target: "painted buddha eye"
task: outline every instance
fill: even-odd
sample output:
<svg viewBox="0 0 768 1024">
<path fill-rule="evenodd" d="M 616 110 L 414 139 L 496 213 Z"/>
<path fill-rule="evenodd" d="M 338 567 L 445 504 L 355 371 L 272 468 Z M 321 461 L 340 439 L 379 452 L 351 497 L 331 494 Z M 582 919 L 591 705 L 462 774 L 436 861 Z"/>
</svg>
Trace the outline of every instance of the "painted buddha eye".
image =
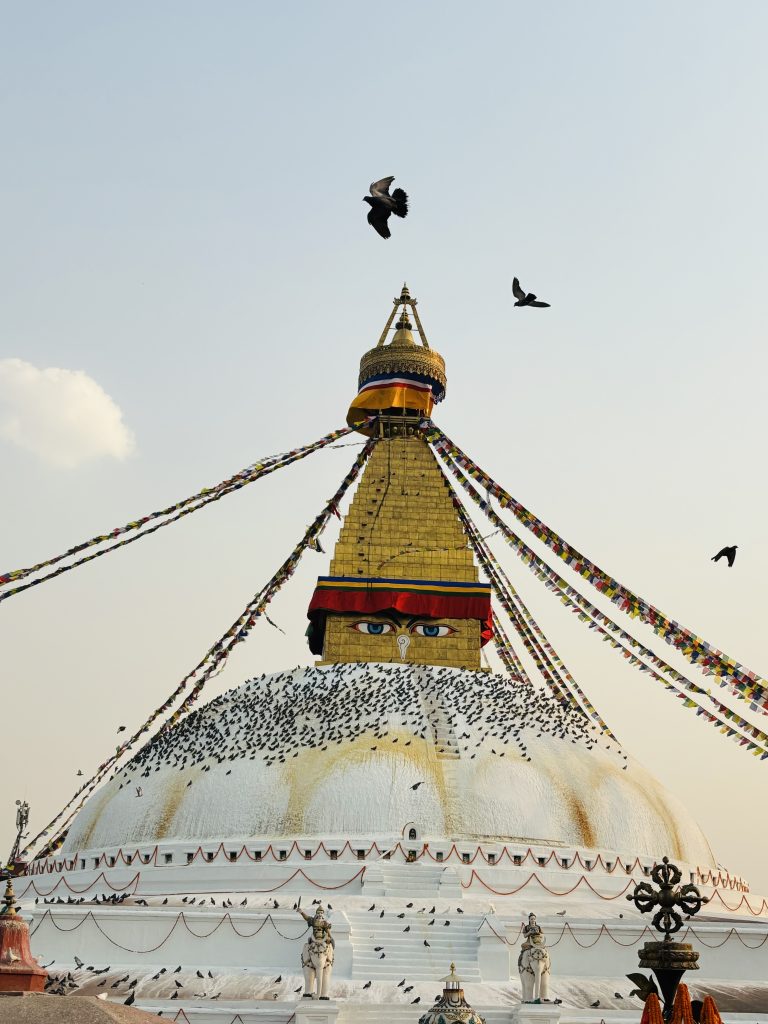
<svg viewBox="0 0 768 1024">
<path fill-rule="evenodd" d="M 455 629 L 449 626 L 430 623 L 421 623 L 413 626 L 411 631 L 416 634 L 426 637 L 433 638 L 449 636 L 457 632 Z"/>
<path fill-rule="evenodd" d="M 390 633 L 394 631 L 394 627 L 390 624 L 386 623 L 367 621 L 361 621 L 353 624 L 351 628 L 368 635 L 382 635 Z"/>
</svg>

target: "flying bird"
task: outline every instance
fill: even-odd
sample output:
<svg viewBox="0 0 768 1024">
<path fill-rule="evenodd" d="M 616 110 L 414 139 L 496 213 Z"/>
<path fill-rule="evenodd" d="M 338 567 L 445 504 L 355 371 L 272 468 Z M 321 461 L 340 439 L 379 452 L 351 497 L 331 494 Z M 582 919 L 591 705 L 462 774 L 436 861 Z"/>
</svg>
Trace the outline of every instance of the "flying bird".
<svg viewBox="0 0 768 1024">
<path fill-rule="evenodd" d="M 387 239 L 392 236 L 387 222 L 391 214 L 404 218 L 408 212 L 408 196 L 401 188 L 395 188 L 390 196 L 389 189 L 394 179 L 393 175 L 372 183 L 369 188 L 371 195 L 363 197 L 363 201 L 367 202 L 371 208 L 367 216 L 368 223 L 374 228 L 381 237 Z"/>
<path fill-rule="evenodd" d="M 629 992 L 630 997 L 636 995 L 645 1002 L 651 993 L 659 994 L 655 981 L 652 977 L 637 972 L 625 975 L 636 987 Z"/>
<path fill-rule="evenodd" d="M 423 781 L 419 781 L 409 787 L 414 791 L 417 791 L 419 787 L 423 784 Z"/>
<path fill-rule="evenodd" d="M 711 560 L 716 563 L 721 557 L 726 557 L 728 562 L 728 566 L 732 567 L 735 561 L 737 545 L 723 547 Z"/>
<path fill-rule="evenodd" d="M 550 307 L 549 303 L 538 300 L 534 293 L 526 293 L 521 286 L 517 277 L 513 279 L 512 291 L 516 299 L 515 306 Z"/>
</svg>

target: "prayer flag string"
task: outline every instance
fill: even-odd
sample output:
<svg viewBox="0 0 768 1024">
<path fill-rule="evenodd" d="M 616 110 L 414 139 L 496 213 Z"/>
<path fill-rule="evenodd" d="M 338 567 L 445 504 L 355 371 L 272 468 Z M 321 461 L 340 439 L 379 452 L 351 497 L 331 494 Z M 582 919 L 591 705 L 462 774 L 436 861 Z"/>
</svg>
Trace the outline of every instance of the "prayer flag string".
<svg viewBox="0 0 768 1024">
<path fill-rule="evenodd" d="M 478 541 L 479 534 L 474 529 L 473 524 L 463 517 L 463 508 L 455 503 L 471 545 L 477 556 L 483 569 L 488 577 L 497 599 L 502 608 L 507 614 L 513 627 L 518 634 L 524 646 L 546 684 L 552 691 L 558 701 L 564 704 L 570 703 L 567 696 L 558 684 L 560 680 L 557 671 L 538 642 L 535 636 L 524 620 L 514 602 L 512 596 L 502 583 L 498 574 L 485 556 L 483 548 Z"/>
<path fill-rule="evenodd" d="M 430 423 L 425 429 L 425 435 L 438 453 L 445 453 L 492 496 L 496 498 L 503 509 L 510 509 L 518 520 L 561 559 L 630 617 L 637 618 L 652 627 L 657 636 L 676 648 L 688 661 L 702 670 L 705 675 L 715 675 L 720 686 L 728 687 L 734 695 L 748 702 L 751 709 L 768 715 L 768 682 L 695 634 L 625 587 L 572 546 L 496 483 L 437 427 Z"/>
<path fill-rule="evenodd" d="M 545 562 L 536 555 L 498 516 L 487 501 L 482 499 L 447 452 L 435 449 L 462 486 L 486 515 L 491 523 L 496 526 L 521 559 L 547 587 L 586 624 L 590 630 L 594 630 L 638 670 L 648 673 L 683 702 L 683 706 L 694 709 L 696 714 L 717 726 L 720 732 L 746 747 L 748 751 L 762 760 L 768 757 L 768 735 L 715 698 L 710 692 L 693 683 L 615 623 L 566 582 Z M 742 733 L 689 697 L 690 693 L 710 701 L 721 716 L 736 724 Z M 630 650 L 631 646 L 660 670 L 658 672 Z M 669 680 L 674 679 L 682 689 Z M 627 644 L 620 643 L 616 636 Z"/>
<path fill-rule="evenodd" d="M 357 456 L 337 490 L 310 525 L 292 552 L 265 586 L 256 593 L 240 615 L 225 633 L 209 650 L 193 670 L 185 676 L 166 700 L 156 708 L 135 733 L 118 746 L 114 754 L 101 764 L 94 775 L 79 789 L 50 823 L 27 844 L 21 856 L 28 854 L 39 840 L 48 836 L 56 825 L 57 833 L 36 856 L 47 856 L 63 843 L 68 825 L 93 791 L 133 744 L 149 731 L 150 726 L 167 711 L 192 680 L 196 680 L 186 697 L 165 721 L 152 739 L 175 724 L 194 704 L 206 683 L 221 670 L 235 645 L 246 639 L 258 618 L 264 614 L 268 604 L 294 572 L 304 552 L 314 544 L 322 533 L 332 515 L 338 515 L 339 504 L 349 487 L 355 481 L 377 440 L 371 438 Z"/>
<path fill-rule="evenodd" d="M 60 554 L 29 567 L 0 574 L 0 588 L 24 579 L 90 548 L 105 544 L 109 545 L 27 583 L 0 591 L 0 602 L 10 597 L 71 570 L 105 554 L 142 538 L 271 473 L 331 444 L 339 438 L 351 432 L 349 428 L 344 428 L 332 432 L 304 447 L 257 461 L 231 477 L 212 487 L 204 488 L 196 494 L 172 505 L 117 528 L 104 535 L 99 535 L 77 545 Z M 115 543 L 108 543 L 126 534 L 131 535 Z M 157 520 L 162 520 L 151 526 L 146 525 Z"/>
<path fill-rule="evenodd" d="M 491 581 L 503 606 L 524 642 L 526 633 L 543 662 L 536 660 L 537 666 L 557 697 L 586 717 L 598 723 L 600 729 L 617 742 L 617 738 L 583 691 L 552 646 L 509 579 L 488 545 L 474 525 L 453 488 L 454 504 L 481 565 Z M 465 489 L 478 504 L 481 500 L 479 495 L 467 480 Z M 559 682 L 555 684 L 550 672 L 557 676 Z M 549 665 L 550 673 L 542 665 Z"/>
<path fill-rule="evenodd" d="M 492 636 L 497 653 L 508 673 L 528 686 L 533 685 L 527 672 L 497 616 L 493 615 L 493 632 Z"/>
</svg>

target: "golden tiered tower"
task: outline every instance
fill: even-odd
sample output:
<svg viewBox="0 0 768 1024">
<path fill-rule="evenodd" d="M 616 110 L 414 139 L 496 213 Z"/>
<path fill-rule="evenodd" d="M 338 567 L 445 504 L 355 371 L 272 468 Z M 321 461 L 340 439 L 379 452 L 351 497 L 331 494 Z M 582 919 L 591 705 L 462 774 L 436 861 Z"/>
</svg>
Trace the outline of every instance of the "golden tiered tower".
<svg viewBox="0 0 768 1024">
<path fill-rule="evenodd" d="M 315 633 L 310 642 L 314 652 L 323 654 L 321 664 L 359 662 L 399 662 L 450 666 L 479 670 L 481 645 L 488 637 L 489 585 L 481 583 L 468 542 L 453 505 L 452 495 L 422 430 L 434 402 L 443 398 L 446 384 L 443 358 L 427 345 L 413 300 L 405 286 L 377 346 L 362 356 L 358 394 L 350 409 L 349 420 L 362 432 L 377 439 L 341 531 L 327 577 L 321 577 L 309 611 Z M 390 345 L 385 342 L 398 308 L 401 312 Z M 421 343 L 415 341 L 407 308 L 413 313 Z"/>
</svg>

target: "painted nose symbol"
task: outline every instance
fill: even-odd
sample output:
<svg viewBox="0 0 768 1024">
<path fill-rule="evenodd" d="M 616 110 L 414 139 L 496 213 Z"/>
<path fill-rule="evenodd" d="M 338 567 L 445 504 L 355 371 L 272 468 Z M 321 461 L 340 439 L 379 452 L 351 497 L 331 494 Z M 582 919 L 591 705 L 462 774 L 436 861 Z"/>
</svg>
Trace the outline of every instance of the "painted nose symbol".
<svg viewBox="0 0 768 1024">
<path fill-rule="evenodd" d="M 397 643 L 400 653 L 401 659 L 405 661 L 407 650 L 410 644 L 410 637 L 404 634 L 397 637 Z"/>
</svg>

